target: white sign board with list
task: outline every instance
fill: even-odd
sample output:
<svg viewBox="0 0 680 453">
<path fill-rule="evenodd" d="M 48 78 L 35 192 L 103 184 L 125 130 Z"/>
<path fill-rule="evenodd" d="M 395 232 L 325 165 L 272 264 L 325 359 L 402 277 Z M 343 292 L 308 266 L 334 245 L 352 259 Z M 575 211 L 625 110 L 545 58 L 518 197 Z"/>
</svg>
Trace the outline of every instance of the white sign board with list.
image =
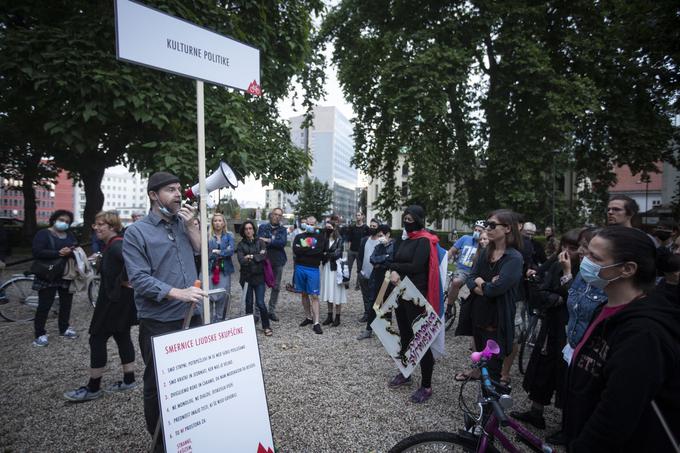
<svg viewBox="0 0 680 453">
<path fill-rule="evenodd" d="M 201 27 L 130 0 L 115 0 L 116 38 L 116 53 L 118 59 L 127 61 L 216 84 L 235 88 L 257 95 L 261 95 L 259 50 L 255 48 Z"/>
<path fill-rule="evenodd" d="M 233 451 L 257 453 L 273 451 L 273 441 L 254 322 L 252 315 L 159 336 L 153 337 L 153 348 L 165 446 L 167 452 L 188 453 Z"/>
</svg>

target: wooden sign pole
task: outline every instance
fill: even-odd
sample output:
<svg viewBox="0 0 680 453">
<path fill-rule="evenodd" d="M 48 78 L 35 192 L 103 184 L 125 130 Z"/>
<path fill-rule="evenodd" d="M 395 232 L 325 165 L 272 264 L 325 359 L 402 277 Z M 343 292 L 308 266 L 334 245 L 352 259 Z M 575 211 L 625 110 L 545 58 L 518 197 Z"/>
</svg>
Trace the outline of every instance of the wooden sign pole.
<svg viewBox="0 0 680 453">
<path fill-rule="evenodd" d="M 204 105 L 204 82 L 197 79 L 196 84 L 197 114 L 197 131 L 198 153 L 199 187 L 199 216 L 201 247 L 200 253 L 201 261 L 202 289 L 207 293 L 209 289 L 208 248 L 208 231 L 207 200 L 208 194 L 206 188 L 205 136 Z M 205 296 L 203 302 L 203 320 L 204 324 L 209 324 L 211 320 L 209 296 Z"/>
</svg>

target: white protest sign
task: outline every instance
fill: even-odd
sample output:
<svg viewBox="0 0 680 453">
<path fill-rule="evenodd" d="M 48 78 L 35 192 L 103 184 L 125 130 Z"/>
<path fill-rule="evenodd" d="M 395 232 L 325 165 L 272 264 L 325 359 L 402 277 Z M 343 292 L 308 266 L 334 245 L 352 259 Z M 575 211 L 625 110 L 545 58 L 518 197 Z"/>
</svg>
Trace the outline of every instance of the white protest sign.
<svg viewBox="0 0 680 453">
<path fill-rule="evenodd" d="M 116 34 L 116 51 L 118 59 L 127 61 L 216 84 L 235 88 L 257 95 L 261 95 L 260 78 L 260 61 L 259 50 L 235 40 L 130 0 L 115 0 Z"/>
<path fill-rule="evenodd" d="M 372 331 L 376 334 L 404 377 L 409 377 L 418 363 L 439 334 L 443 327 L 443 323 L 426 299 L 406 276 L 397 287 L 395 287 L 386 301 L 379 307 L 374 306 L 377 317 L 371 324 Z M 392 308 L 396 308 L 400 304 L 413 304 L 419 307 L 424 307 L 423 314 L 415 319 L 412 323 L 413 337 L 408 345 L 402 345 L 399 333 L 392 328 L 391 321 L 386 316 Z"/>
<path fill-rule="evenodd" d="M 152 338 L 162 425 L 166 451 L 180 453 L 222 452 L 227 451 L 261 453 L 273 452 L 273 442 L 253 315 L 180 331 Z"/>
</svg>

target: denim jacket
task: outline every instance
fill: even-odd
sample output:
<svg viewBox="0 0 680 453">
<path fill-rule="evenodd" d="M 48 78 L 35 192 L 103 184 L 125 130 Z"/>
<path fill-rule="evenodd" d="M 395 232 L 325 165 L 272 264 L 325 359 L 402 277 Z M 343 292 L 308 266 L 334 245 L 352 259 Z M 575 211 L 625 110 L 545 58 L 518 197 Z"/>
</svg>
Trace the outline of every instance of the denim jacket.
<svg viewBox="0 0 680 453">
<path fill-rule="evenodd" d="M 219 249 L 220 251 L 219 256 L 224 260 L 224 267 L 223 274 L 230 274 L 234 272 L 234 266 L 231 258 L 235 251 L 234 239 L 229 233 L 223 233 L 219 242 L 215 235 L 210 236 L 208 245 L 209 261 L 209 270 L 212 270 L 218 257 L 218 255 L 212 253 L 213 250 Z"/>
<path fill-rule="evenodd" d="M 575 349 L 581 340 L 592 318 L 594 311 L 600 306 L 607 302 L 607 297 L 604 291 L 586 283 L 579 273 L 576 276 L 568 292 L 567 306 L 569 314 L 569 318 L 567 328 L 567 339 L 570 346 Z"/>
<path fill-rule="evenodd" d="M 287 260 L 285 249 L 287 242 L 287 230 L 285 226 L 281 225 L 273 225 L 270 223 L 265 223 L 258 228 L 257 238 L 271 238 L 271 242 L 267 244 L 267 256 L 273 266 L 283 266 L 286 264 Z"/>
</svg>

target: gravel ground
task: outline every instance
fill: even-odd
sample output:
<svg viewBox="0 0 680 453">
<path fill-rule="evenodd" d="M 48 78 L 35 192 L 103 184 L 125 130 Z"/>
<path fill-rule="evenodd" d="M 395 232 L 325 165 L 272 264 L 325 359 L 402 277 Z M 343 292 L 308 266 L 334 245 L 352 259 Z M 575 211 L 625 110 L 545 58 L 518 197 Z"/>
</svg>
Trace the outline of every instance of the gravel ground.
<svg viewBox="0 0 680 453">
<path fill-rule="evenodd" d="M 352 289 L 348 292 L 348 303 L 343 308 L 342 325 L 324 329 L 323 335 L 315 335 L 309 327 L 297 327 L 304 316 L 298 295 L 282 291 L 279 306 L 280 322 L 271 324 L 275 335 L 267 337 L 257 332 L 274 440 L 278 452 L 384 452 L 404 437 L 423 431 L 444 430 L 455 431 L 462 426 L 462 414 L 458 400 L 461 384 L 453 380 L 454 373 L 464 369 L 468 361 L 469 339 L 448 336 L 446 340 L 448 356 L 436 363 L 433 379 L 434 396 L 424 405 L 410 403 L 409 396 L 417 387 L 390 390 L 385 383 L 398 372 L 377 338 L 361 341 L 354 339 L 365 326 L 357 322 L 363 311 L 360 292 Z M 0 452 L 141 452 L 148 448 L 151 438 L 145 431 L 141 387 L 124 394 L 109 394 L 93 402 L 74 404 L 63 399 L 63 392 L 86 384 L 89 359 L 88 328 L 93 308 L 79 295 L 74 302 L 71 324 L 82 335 L 74 341 L 58 337 L 55 315 L 50 315 L 47 326 L 51 344 L 45 348 L 32 347 L 32 323 L 12 323 L 0 321 L 1 344 L 0 393 L 3 397 L 0 415 Z M 102 381 L 102 387 L 122 378 L 122 373 L 114 341 L 109 341 L 109 368 Z M 515 365 L 513 372 L 515 409 L 528 407 L 526 395 L 520 386 L 521 378 Z M 557 427 L 560 415 L 552 408 L 547 408 L 548 431 L 536 434 L 543 436 Z M 469 383 L 466 390 L 468 404 L 474 403 L 475 386 Z M 143 365 L 137 348 L 137 377 L 141 384 Z M 282 281 L 290 281 L 293 266 L 289 262 Z M 240 286 L 232 289 L 232 300 L 240 300 Z M 237 316 L 240 307 L 232 303 L 231 316 Z M 414 374 L 415 381 L 419 383 L 420 373 L 418 369 Z M 133 339 L 137 339 L 137 328 L 133 329 Z"/>
</svg>

